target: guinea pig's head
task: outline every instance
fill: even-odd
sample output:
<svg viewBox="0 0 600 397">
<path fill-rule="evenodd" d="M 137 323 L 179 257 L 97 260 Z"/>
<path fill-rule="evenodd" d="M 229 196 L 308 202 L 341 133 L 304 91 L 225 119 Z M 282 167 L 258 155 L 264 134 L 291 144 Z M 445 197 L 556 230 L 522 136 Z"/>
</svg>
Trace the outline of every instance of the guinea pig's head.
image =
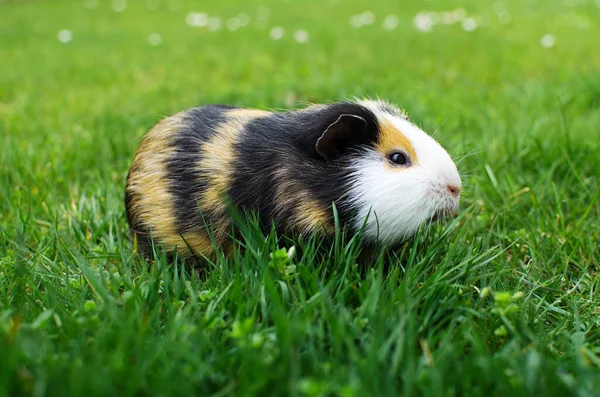
<svg viewBox="0 0 600 397">
<path fill-rule="evenodd" d="M 381 101 L 361 101 L 357 103 L 369 110 L 374 116 L 375 123 L 366 121 L 363 117 L 355 115 L 344 115 L 337 121 L 346 124 L 346 131 L 352 130 L 352 135 L 367 137 L 367 141 L 354 146 L 347 156 L 351 170 L 349 181 L 349 202 L 356 215 L 354 226 L 358 229 L 364 227 L 364 235 L 368 240 L 381 242 L 386 245 L 392 245 L 413 236 L 422 224 L 454 213 L 458 206 L 462 183 L 455 164 L 445 149 L 430 136 L 409 121 L 407 117 L 395 107 Z M 366 131 L 370 128 L 376 131 Z"/>
</svg>

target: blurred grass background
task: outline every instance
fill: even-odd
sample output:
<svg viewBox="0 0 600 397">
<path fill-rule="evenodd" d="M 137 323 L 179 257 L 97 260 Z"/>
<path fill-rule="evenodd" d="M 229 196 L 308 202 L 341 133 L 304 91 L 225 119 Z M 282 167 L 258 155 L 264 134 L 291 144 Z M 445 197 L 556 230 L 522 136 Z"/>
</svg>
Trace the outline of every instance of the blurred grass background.
<svg viewBox="0 0 600 397">
<path fill-rule="evenodd" d="M 292 395 L 491 394 L 593 395 L 600 385 L 599 221 L 600 3 L 592 0 L 502 1 L 447 0 L 413 1 L 213 1 L 154 0 L 0 1 L 0 393 L 7 395 L 51 395 L 288 394 Z M 131 254 L 122 201 L 125 173 L 140 137 L 160 118 L 192 106 L 215 102 L 276 110 L 355 97 L 382 97 L 405 108 L 416 123 L 434 134 L 459 163 L 465 185 L 461 217 L 446 229 L 440 226 L 404 246 L 392 264 L 375 263 L 371 272 L 362 274 L 347 251 L 334 251 L 329 261 L 319 262 L 310 255 L 295 259 L 297 273 L 291 280 L 269 256 L 269 251 L 289 247 L 272 236 L 265 244 L 260 235 L 248 237 L 262 255 L 217 260 L 206 279 L 197 279 L 161 262 L 149 267 Z"/>
</svg>

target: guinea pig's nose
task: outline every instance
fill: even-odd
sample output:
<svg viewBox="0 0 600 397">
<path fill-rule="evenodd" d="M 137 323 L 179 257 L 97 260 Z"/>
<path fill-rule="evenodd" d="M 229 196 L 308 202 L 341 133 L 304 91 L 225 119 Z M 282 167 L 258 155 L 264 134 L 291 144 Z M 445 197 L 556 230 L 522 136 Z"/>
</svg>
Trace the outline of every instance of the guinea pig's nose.
<svg viewBox="0 0 600 397">
<path fill-rule="evenodd" d="M 450 184 L 448 184 L 447 187 L 448 190 L 451 195 L 455 197 L 458 197 L 460 193 L 461 188 L 457 186 Z"/>
</svg>

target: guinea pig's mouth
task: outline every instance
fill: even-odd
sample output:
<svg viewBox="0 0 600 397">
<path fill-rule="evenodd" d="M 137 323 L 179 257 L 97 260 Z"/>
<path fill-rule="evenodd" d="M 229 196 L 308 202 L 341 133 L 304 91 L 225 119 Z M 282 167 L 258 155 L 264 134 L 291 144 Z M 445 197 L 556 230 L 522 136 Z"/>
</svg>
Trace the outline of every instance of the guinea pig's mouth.
<svg viewBox="0 0 600 397">
<path fill-rule="evenodd" d="M 443 208 L 436 210 L 436 211 L 432 216 L 430 220 L 433 222 L 444 219 L 452 217 L 456 214 L 456 209 L 454 208 Z"/>
</svg>

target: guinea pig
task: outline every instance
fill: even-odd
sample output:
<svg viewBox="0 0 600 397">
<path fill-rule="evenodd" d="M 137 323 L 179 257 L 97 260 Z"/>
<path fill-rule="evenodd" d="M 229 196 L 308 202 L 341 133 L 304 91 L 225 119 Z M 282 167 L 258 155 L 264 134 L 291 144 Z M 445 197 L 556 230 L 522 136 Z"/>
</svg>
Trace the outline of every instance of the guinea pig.
<svg viewBox="0 0 600 397">
<path fill-rule="evenodd" d="M 190 109 L 164 119 L 145 135 L 133 159 L 127 178 L 125 201 L 128 222 L 140 252 L 149 257 L 152 252 L 152 242 L 172 253 L 177 248 L 179 256 L 211 256 L 215 247 L 232 252 L 232 223 L 230 207 L 256 212 L 261 226 L 268 230 L 274 225 L 279 233 L 309 234 L 315 232 L 334 234 L 334 203 L 341 226 L 355 232 L 362 230 L 364 242 L 392 246 L 414 235 L 423 223 L 453 213 L 457 208 L 462 185 L 456 166 L 447 152 L 435 140 L 409 121 L 407 115 L 395 106 L 380 100 L 359 100 L 312 106 L 296 111 L 273 112 L 218 105 L 210 105 Z"/>
</svg>

